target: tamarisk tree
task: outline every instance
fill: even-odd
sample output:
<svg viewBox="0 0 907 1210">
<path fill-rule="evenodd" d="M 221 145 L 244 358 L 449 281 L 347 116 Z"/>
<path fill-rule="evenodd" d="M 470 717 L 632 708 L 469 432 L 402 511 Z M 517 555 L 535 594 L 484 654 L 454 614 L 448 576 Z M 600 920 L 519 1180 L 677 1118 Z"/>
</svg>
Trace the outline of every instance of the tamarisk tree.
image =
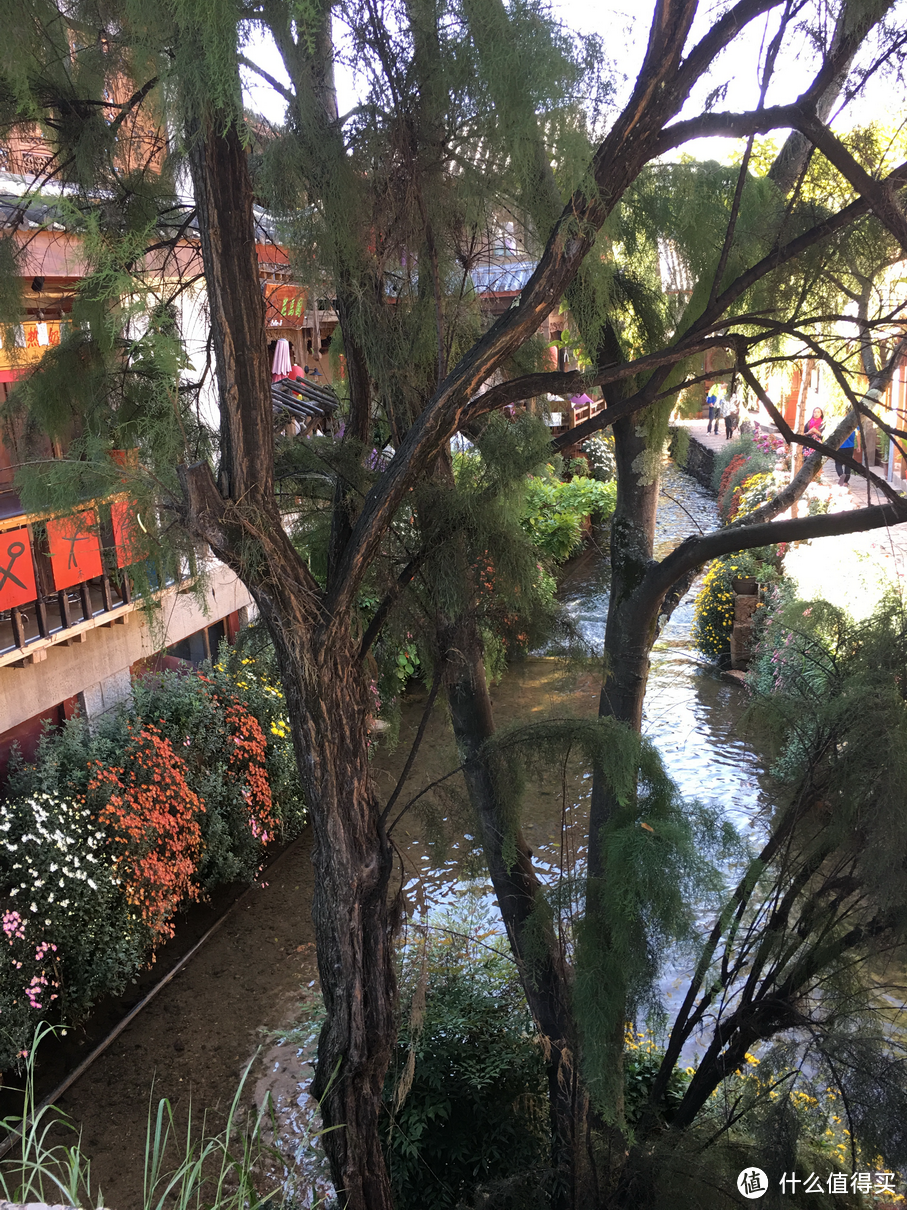
<svg viewBox="0 0 907 1210">
<path fill-rule="evenodd" d="M 857 223 L 873 223 L 903 245 L 907 227 L 899 197 L 907 167 L 877 177 L 832 132 L 827 119 L 868 38 L 895 57 L 903 36 L 884 25 L 889 3 L 850 5 L 808 8 L 814 58 L 802 92 L 784 103 L 765 103 L 773 66 L 795 36 L 793 6 L 778 0 L 737 0 L 700 33 L 698 0 L 657 0 L 638 73 L 620 106 L 592 87 L 603 49 L 578 47 L 531 5 L 506 7 L 494 0 L 396 5 L 162 0 L 71 3 L 7 4 L 0 118 L 8 129 L 44 127 L 72 227 L 82 230 L 92 269 L 77 299 L 83 325 L 25 391 L 37 411 L 60 386 L 60 366 L 96 372 L 97 389 L 79 395 L 80 461 L 69 478 L 83 493 L 127 421 L 154 473 L 145 482 L 162 515 L 236 571 L 253 596 L 276 649 L 305 794 L 315 829 L 317 955 L 327 1011 L 316 1076 L 334 1179 L 350 1210 L 376 1210 L 392 1204 L 379 1134 L 379 1101 L 397 1026 L 392 944 L 400 908 L 393 895 L 391 820 L 369 773 L 371 646 L 417 587 L 428 610 L 437 694 L 443 685 L 500 906 L 548 1056 L 556 1154 L 565 1200 L 581 1201 L 588 1103 L 579 1068 L 570 971 L 540 908 L 540 890 L 495 735 L 474 601 L 474 512 L 456 506 L 448 443 L 458 429 L 480 430 L 491 412 L 518 399 L 601 384 L 608 407 L 573 440 L 610 425 L 617 439 L 619 481 L 602 713 L 638 732 L 648 659 L 660 609 L 684 575 L 724 550 L 889 523 L 907 516 L 899 499 L 854 515 L 762 522 L 690 542 L 661 564 L 651 559 L 658 460 L 666 411 L 689 374 L 690 359 L 712 347 L 730 348 L 743 374 L 761 347 L 789 330 L 814 336 L 817 273 Z M 280 508 L 278 484 L 300 468 L 277 466 L 256 237 L 256 200 L 280 217 L 301 265 L 337 297 L 348 394 L 344 438 L 325 459 L 330 484 L 323 567 L 293 537 Z M 220 424 L 212 453 L 186 393 L 173 388 L 178 361 L 160 314 L 127 341 L 123 300 L 148 294 L 191 224 L 194 211 L 209 310 Z M 287 102 L 287 125 L 253 160 L 241 100 L 242 37 L 250 22 L 269 29 L 291 84 L 270 80 Z M 501 213 L 514 213 L 538 259 L 515 304 L 489 325 L 482 320 L 469 275 Z M 760 21 L 769 21 L 771 47 L 758 104 L 743 113 L 691 102 L 723 53 Z M 664 158 L 699 135 L 752 139 L 771 130 L 793 130 L 767 181 L 753 181 L 746 156 L 738 174 L 665 167 Z M 570 305 L 593 368 L 581 375 L 541 371 L 535 335 L 560 305 Z M 668 317 L 652 289 L 651 270 L 659 236 L 683 246 L 700 277 L 682 314 Z M 596 1093 L 598 1108 L 620 1125 L 620 1050 L 627 999 L 619 987 Z M 811 156 L 823 155 L 853 194 L 837 208 L 800 205 L 800 180 Z M 341 117 L 332 74 L 338 21 L 367 83 L 363 104 Z M 590 824 L 592 877 L 606 869 L 598 838 L 615 802 L 600 759 Z M 702 198 L 712 244 L 695 250 L 682 225 L 684 183 Z M 139 113 L 169 130 L 169 150 L 128 157 Z M 393 437 L 394 455 L 376 470 L 369 450 L 376 418 Z M 378 584 L 381 601 L 365 626 L 359 604 L 365 586 Z M 192 183 L 191 213 L 178 196 L 177 181 Z M 114 103 L 109 80 L 132 82 Z M 621 728 L 601 725 L 599 749 Z M 616 922 L 591 918 L 601 936 Z"/>
</svg>

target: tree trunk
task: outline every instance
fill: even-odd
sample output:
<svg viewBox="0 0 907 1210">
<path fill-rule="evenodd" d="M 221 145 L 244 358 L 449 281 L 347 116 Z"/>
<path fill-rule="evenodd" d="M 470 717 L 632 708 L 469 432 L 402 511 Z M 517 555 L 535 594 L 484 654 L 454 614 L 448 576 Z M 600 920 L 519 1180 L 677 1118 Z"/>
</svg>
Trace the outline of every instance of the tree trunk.
<svg viewBox="0 0 907 1210">
<path fill-rule="evenodd" d="M 484 747 L 496 732 L 480 641 L 474 622 L 468 618 L 446 628 L 439 634 L 446 657 L 445 688 L 468 793 L 480 828 L 487 865 L 530 1010 L 541 1036 L 545 1054 L 553 1139 L 553 1162 L 561 1182 L 553 1204 L 577 1208 L 592 1204 L 594 1178 L 586 1146 L 587 1100 L 576 1065 L 576 1042 L 571 1005 L 569 968 L 532 864 L 532 855 L 519 826 L 519 796 L 500 757 Z"/>
<path fill-rule="evenodd" d="M 649 443 L 637 419 L 631 417 L 614 424 L 618 490 L 611 530 L 612 579 L 605 638 L 605 679 L 600 698 L 599 717 L 613 717 L 640 733 L 642 724 L 642 710 L 657 615 L 639 614 L 636 595 L 651 564 L 658 491 L 659 469 L 651 467 L 646 453 Z M 613 924 L 603 907 L 599 890 L 606 866 L 601 837 L 603 830 L 618 808 L 617 796 L 599 768 L 594 769 L 589 821 L 588 868 L 585 927 L 595 939 L 595 947 L 607 949 Z M 624 1092 L 623 1063 L 626 1010 L 617 1009 L 612 1020 L 602 1027 L 601 1044 L 605 1057 L 599 1064 L 599 1092 L 615 1125 L 607 1131 L 611 1154 L 611 1181 L 619 1181 L 626 1147 L 621 1148 Z M 627 1006 L 625 989 L 611 988 L 608 998 L 613 1004 Z M 584 977 L 584 947 L 578 949 L 579 977 Z"/>
<path fill-rule="evenodd" d="M 312 1092 L 320 1103 L 327 1132 L 324 1141 L 341 1205 L 361 1210 L 392 1206 L 379 1128 L 383 1085 L 397 1033 L 397 992 L 393 958 L 393 935 L 397 911 L 388 898 L 393 852 L 369 776 L 367 726 L 371 704 L 354 643 L 325 646 L 300 660 L 298 649 L 283 636 L 288 614 L 283 608 L 271 629 L 278 652 L 299 766 L 304 772 L 304 791 L 311 810 L 315 839 L 313 862 L 316 874 L 313 906 L 318 962 L 326 1019 L 319 1041 L 317 1070 Z"/>
<path fill-rule="evenodd" d="M 615 423 L 614 433 L 618 491 L 611 529 L 611 587 L 605 637 L 606 673 L 600 699 L 599 717 L 613 717 L 641 732 L 643 704 L 657 617 L 640 611 L 637 593 L 651 567 L 660 472 L 659 467 L 648 468 L 648 439 L 640 432 L 639 421 L 632 417 Z M 599 773 L 594 776 L 590 812 L 590 874 L 596 878 L 602 874 L 602 857 L 597 838 L 613 812 L 613 800 Z"/>
<path fill-rule="evenodd" d="M 221 135 L 215 122 L 193 131 L 192 168 L 215 347 L 221 410 L 222 460 L 219 489 L 205 463 L 181 469 L 188 523 L 239 576 L 252 592 L 275 644 L 303 789 L 315 831 L 314 864 L 317 872 L 313 910 L 320 975 L 327 1014 L 321 1037 L 315 1087 L 328 1131 L 323 1138 L 341 1203 L 349 1210 L 390 1210 L 392 1202 L 378 1127 L 382 1088 L 396 1036 L 396 987 L 392 956 L 393 910 L 387 899 L 393 854 L 371 784 L 367 755 L 369 695 L 348 613 L 326 616 L 321 591 L 283 530 L 273 491 L 273 420 L 247 158 L 233 124 Z"/>
</svg>

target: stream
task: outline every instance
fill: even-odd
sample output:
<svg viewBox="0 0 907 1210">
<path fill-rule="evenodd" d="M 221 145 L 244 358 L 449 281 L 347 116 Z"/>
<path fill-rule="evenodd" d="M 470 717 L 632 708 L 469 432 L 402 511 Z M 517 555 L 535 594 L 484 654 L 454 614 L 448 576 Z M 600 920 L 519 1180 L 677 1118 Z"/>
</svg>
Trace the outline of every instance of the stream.
<svg viewBox="0 0 907 1210">
<path fill-rule="evenodd" d="M 714 665 L 699 657 L 692 646 L 691 632 L 697 584 L 677 609 L 654 647 L 644 713 L 644 733 L 660 752 L 666 768 L 683 795 L 724 813 L 741 833 L 758 827 L 768 800 L 767 756 L 753 727 L 745 717 L 747 702 L 741 686 L 722 678 Z M 424 799 L 403 822 L 398 844 L 405 848 L 408 898 L 422 910 L 447 911 L 467 895 L 478 896 L 489 913 L 496 915 L 491 888 L 480 868 L 475 838 L 465 822 L 457 834 L 456 815 L 462 806 L 455 791 L 444 790 L 444 798 L 425 809 Z M 550 882 L 583 866 L 586 845 L 585 828 L 591 781 L 589 773 L 573 769 L 528 785 L 524 803 L 523 827 L 540 875 Z M 514 664 L 492 693 L 497 723 L 569 715 L 595 715 L 598 703 L 598 678 L 592 672 L 569 682 L 557 658 L 534 656 Z M 591 652 L 601 652 L 608 604 L 609 570 L 607 551 L 590 548 L 573 563 L 561 584 L 560 598 Z M 671 462 L 665 465 L 657 522 L 656 555 L 664 556 L 698 525 L 705 531 L 719 524 L 715 500 Z M 403 800 L 457 765 L 456 755 L 437 710 Z M 419 702 L 407 706 L 398 752 L 403 752 L 420 719 Z M 379 757 L 376 763 L 395 773 L 400 762 Z M 453 839 L 445 838 L 441 822 L 447 818 Z"/>
<path fill-rule="evenodd" d="M 249 1091 L 259 1105 L 269 1091 L 274 1096 L 285 1144 L 310 1187 L 326 1190 L 308 1136 L 313 1118 L 306 1091 L 311 1081 L 312 1028 L 307 1046 L 273 1037 L 318 1000 L 311 919 L 312 869 L 307 835 L 256 886 L 218 934 L 59 1101 L 82 1131 L 83 1146 L 109 1205 L 119 1210 L 140 1204 L 148 1102 L 169 1096 L 179 1129 L 185 1130 L 190 1107 L 213 1109 L 212 1123 L 220 1127 L 241 1073 L 260 1042 L 264 1048 L 251 1073 Z M 745 694 L 694 653 L 690 641 L 693 602 L 688 598 L 677 610 L 654 650 L 644 727 L 684 794 L 725 809 L 741 830 L 758 819 L 767 801 L 766 759 L 743 721 Z M 470 825 L 459 777 L 445 781 L 442 795 L 427 795 L 402 817 L 394 832 L 411 911 L 497 914 Z M 578 767 L 528 784 L 523 825 L 541 877 L 549 881 L 583 868 L 589 775 Z M 567 680 L 561 660 L 539 656 L 516 663 L 492 693 L 498 723 L 562 716 L 595 716 L 601 682 L 597 668 Z M 572 564 L 562 586 L 561 598 L 594 652 L 601 649 L 608 599 L 607 554 L 592 548 Z M 695 519 L 705 529 L 716 524 L 714 500 L 670 463 L 666 468 L 658 520 L 658 553 L 663 553 L 689 533 Z M 399 805 L 459 764 L 443 709 L 437 708 L 429 722 L 418 758 Z M 372 765 L 379 792 L 387 796 L 395 786 L 424 709 L 416 692 L 404 707 L 399 746 L 392 750 L 378 746 Z M 668 966 L 659 985 L 667 1005 L 682 970 Z M 70 1140 L 54 1130 L 54 1141 Z"/>
</svg>

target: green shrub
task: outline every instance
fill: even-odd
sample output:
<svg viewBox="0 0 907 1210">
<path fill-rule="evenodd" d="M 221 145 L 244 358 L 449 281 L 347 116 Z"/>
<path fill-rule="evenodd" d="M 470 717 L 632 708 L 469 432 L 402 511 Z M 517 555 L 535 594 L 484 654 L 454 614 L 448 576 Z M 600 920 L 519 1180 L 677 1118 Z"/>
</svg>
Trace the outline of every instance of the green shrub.
<svg viewBox="0 0 907 1210">
<path fill-rule="evenodd" d="M 229 656 L 224 652 L 216 665 L 201 676 L 183 676 L 169 671 L 137 683 L 134 692 L 136 717 L 153 723 L 187 762 L 187 782 L 205 805 L 202 827 L 204 849 L 198 877 L 206 891 L 225 883 L 253 878 L 261 861 L 263 837 L 250 827 L 250 800 L 256 797 L 255 767 L 236 767 L 237 747 L 267 742 L 262 755 L 270 796 L 268 815 L 272 815 L 283 836 L 297 835 L 305 819 L 281 692 L 248 656 L 245 664 L 238 658 L 236 673 L 228 672 Z"/>
<path fill-rule="evenodd" d="M 683 469 L 686 465 L 688 460 L 690 445 L 690 430 L 684 426 L 671 429 L 671 442 L 670 447 L 672 456 L 677 465 Z"/>
<path fill-rule="evenodd" d="M 105 992 L 119 992 L 153 950 L 157 937 L 134 904 L 135 895 L 115 866 L 115 827 L 102 824 L 107 797 L 97 791 L 101 785 L 125 798 L 134 820 L 165 806 L 156 793 L 169 778 L 133 781 L 134 765 L 124 765 L 124 753 L 134 750 L 136 732 L 146 733 L 167 754 L 164 771 L 204 806 L 197 814 L 201 840 L 191 858 L 193 895 L 231 881 L 252 879 L 259 868 L 266 843 L 279 831 L 285 838 L 300 832 L 305 816 L 282 694 L 265 659 L 224 650 L 218 663 L 201 675 L 154 674 L 135 684 L 133 702 L 100 718 L 92 727 L 79 717 L 41 738 L 35 763 L 14 770 L 8 800 L 0 809 L 0 909 L 4 915 L 0 951 L 7 960 L 0 969 L 0 1069 L 23 1056 L 37 1021 L 46 1019 L 76 1023 Z M 175 901 L 185 892 L 175 883 Z"/>
<path fill-rule="evenodd" d="M 549 1145 L 546 1087 L 542 1054 L 512 963 L 504 954 L 476 946 L 473 954 L 446 931 L 428 945 L 425 1014 L 414 1024 L 410 1019 L 402 1030 L 385 1097 L 389 1120 L 386 1146 L 396 1206 L 403 1210 L 449 1210 L 469 1200 L 479 1187 L 495 1183 L 511 1186 L 510 1195 L 520 1207 L 531 1207 Z M 421 969 L 420 954 L 408 960 L 403 971 L 404 1001 L 411 1008 Z M 414 1060 L 411 1085 L 401 1087 L 402 1103 L 394 1109 L 395 1091 Z M 496 1207 L 510 1204 L 496 1198 Z"/>
<path fill-rule="evenodd" d="M 747 460 L 764 452 L 756 443 L 751 434 L 744 434 L 727 443 L 715 454 L 712 479 L 713 490 L 718 491 L 720 483 L 725 471 L 733 459 L 740 456 Z"/>
<path fill-rule="evenodd" d="M 536 547 L 544 554 L 561 562 L 577 550 L 582 542 L 584 524 L 587 517 L 597 522 L 605 520 L 613 513 L 616 499 L 616 484 L 602 483 L 594 479 L 577 477 L 566 483 L 554 479 L 531 477 L 528 482 L 526 506 L 520 523 Z"/>
<path fill-rule="evenodd" d="M 151 935 L 137 911 L 128 904 L 115 879 L 105 832 L 81 800 L 40 792 L 0 807 L 0 885 L 3 895 L 0 977 L 0 1071 L 27 1057 L 36 1024 L 47 1016 L 71 1022 L 80 1019 L 103 993 L 120 991 L 140 966 L 150 946 Z"/>
<path fill-rule="evenodd" d="M 734 621 L 734 597 L 732 583 L 735 578 L 753 576 L 761 585 L 778 580 L 778 558 L 773 548 L 758 548 L 751 551 L 736 552 L 713 561 L 706 574 L 695 604 L 692 639 L 694 646 L 703 654 L 717 659 L 729 652 L 731 635 Z"/>
<path fill-rule="evenodd" d="M 662 1065 L 664 1050 L 659 1048 L 648 1031 L 638 1031 L 632 1026 L 628 1026 L 625 1040 L 624 1059 L 624 1105 L 627 1124 L 634 1128 L 640 1121 L 644 1110 L 648 1107 L 652 1087 Z M 693 1068 L 683 1069 L 675 1067 L 671 1073 L 661 1106 L 658 1107 L 661 1118 L 668 1123 L 683 1097 L 691 1079 Z"/>
<path fill-rule="evenodd" d="M 772 474 L 776 459 L 758 450 L 736 466 L 730 475 L 723 475 L 718 502 L 719 513 L 726 522 L 736 516 L 738 498 L 746 482 L 759 476 L 759 483 L 771 488 L 774 479 Z"/>
<path fill-rule="evenodd" d="M 775 477 L 773 471 L 754 471 L 740 482 L 739 489 L 733 504 L 728 511 L 728 521 L 754 511 L 772 496 L 775 485 Z"/>
<path fill-rule="evenodd" d="M 600 482 L 606 483 L 614 481 L 616 477 L 616 462 L 613 436 L 602 434 L 597 434 L 586 440 L 581 447 L 589 460 L 591 477 Z"/>
</svg>

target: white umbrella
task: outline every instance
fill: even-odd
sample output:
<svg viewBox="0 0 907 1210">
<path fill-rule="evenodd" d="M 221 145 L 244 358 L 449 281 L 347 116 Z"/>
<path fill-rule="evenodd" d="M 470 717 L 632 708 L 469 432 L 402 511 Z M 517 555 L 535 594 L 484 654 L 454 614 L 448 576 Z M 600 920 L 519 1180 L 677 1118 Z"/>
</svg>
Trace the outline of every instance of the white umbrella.
<svg viewBox="0 0 907 1210">
<path fill-rule="evenodd" d="M 272 374 L 284 377 L 290 373 L 291 365 L 289 343 L 286 338 L 279 338 L 276 343 L 272 367 Z"/>
</svg>

